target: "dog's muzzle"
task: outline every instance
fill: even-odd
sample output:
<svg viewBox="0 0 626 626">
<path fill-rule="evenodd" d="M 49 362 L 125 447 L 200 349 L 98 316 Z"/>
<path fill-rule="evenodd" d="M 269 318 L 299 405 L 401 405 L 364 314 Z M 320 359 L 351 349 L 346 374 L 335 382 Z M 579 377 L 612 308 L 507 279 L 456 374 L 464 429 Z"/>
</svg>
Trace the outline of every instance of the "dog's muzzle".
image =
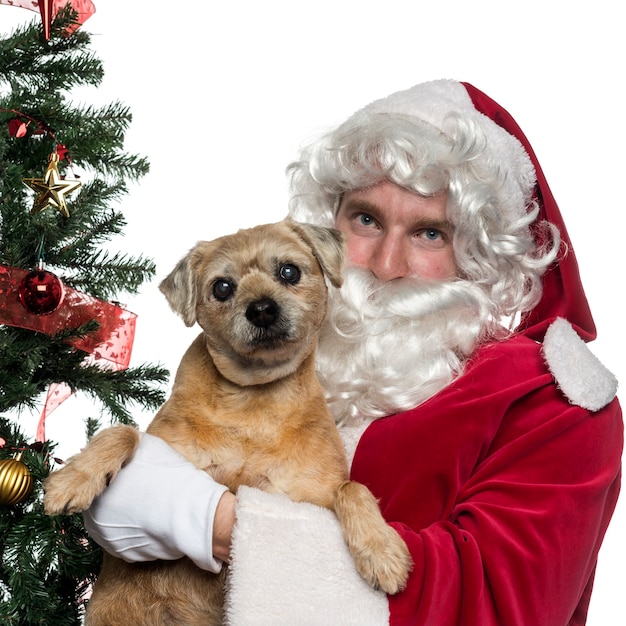
<svg viewBox="0 0 626 626">
<path fill-rule="evenodd" d="M 273 300 L 269 298 L 264 298 L 253 302 L 247 307 L 245 315 L 247 320 L 256 327 L 265 329 L 273 325 L 279 317 L 280 309 L 277 303 Z"/>
<path fill-rule="evenodd" d="M 267 297 L 250 302 L 245 311 L 245 317 L 249 324 L 246 333 L 246 344 L 252 349 L 268 349 L 272 350 L 284 347 L 285 343 L 291 343 L 299 338 L 293 334 L 294 326 L 284 314 L 279 304 L 271 298 Z"/>
</svg>

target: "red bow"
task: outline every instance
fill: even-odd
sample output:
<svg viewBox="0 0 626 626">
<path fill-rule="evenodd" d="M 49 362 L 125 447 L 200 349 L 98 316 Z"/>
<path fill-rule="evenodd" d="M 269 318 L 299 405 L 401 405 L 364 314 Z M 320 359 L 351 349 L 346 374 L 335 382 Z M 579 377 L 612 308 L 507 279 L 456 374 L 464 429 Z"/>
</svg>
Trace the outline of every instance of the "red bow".
<svg viewBox="0 0 626 626">
<path fill-rule="evenodd" d="M 18 294 L 18 286 L 29 271 L 0 264 L 0 323 L 51 335 L 66 329 L 77 329 L 95 318 L 99 322 L 99 329 L 85 336 L 68 340 L 69 344 L 89 355 L 87 359 L 118 371 L 128 368 L 135 334 L 136 315 L 115 304 L 95 298 L 66 286 L 63 300 L 55 312 L 45 315 L 38 315 L 29 311 L 21 304 Z M 45 441 L 44 425 L 46 416 L 73 393 L 67 385 L 60 383 L 50 386 L 44 408 L 40 419 L 37 437 L 37 441 Z"/>
<path fill-rule="evenodd" d="M 45 39 L 49 41 L 51 23 L 59 10 L 68 4 L 76 11 L 78 23 L 69 29 L 69 34 L 79 26 L 83 24 L 89 17 L 95 13 L 95 6 L 91 0 L 0 0 L 0 4 L 14 6 L 34 11 L 38 11 L 41 14 Z"/>
</svg>

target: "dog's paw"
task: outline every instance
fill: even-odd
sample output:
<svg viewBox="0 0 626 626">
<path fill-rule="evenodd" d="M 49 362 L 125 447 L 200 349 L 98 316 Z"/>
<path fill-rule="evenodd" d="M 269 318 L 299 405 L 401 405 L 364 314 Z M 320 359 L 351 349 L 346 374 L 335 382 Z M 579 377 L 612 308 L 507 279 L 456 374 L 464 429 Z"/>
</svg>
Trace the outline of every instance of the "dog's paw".
<svg viewBox="0 0 626 626">
<path fill-rule="evenodd" d="M 50 474 L 44 483 L 44 510 L 47 515 L 69 515 L 77 512 L 81 512 L 88 508 L 96 497 L 104 490 L 107 484 L 107 478 L 90 476 L 80 471 L 76 471 L 72 466 L 68 466 Z"/>
<path fill-rule="evenodd" d="M 384 528 L 379 528 L 377 538 L 368 546 L 368 550 L 353 554 L 354 559 L 357 570 L 367 583 L 376 589 L 380 589 L 386 593 L 392 595 L 397 593 L 406 587 L 407 580 L 412 567 L 412 560 L 406 544 L 393 528 L 385 524 Z"/>
<path fill-rule="evenodd" d="M 70 514 L 83 511 L 89 507 L 95 498 L 101 494 L 109 483 L 117 474 L 123 465 L 130 460 L 139 442 L 139 434 L 132 426 L 119 425 L 104 430 L 94 436 L 84 450 L 69 459 L 66 466 L 48 476 L 44 483 L 44 509 L 46 514 L 51 515 Z"/>
<path fill-rule="evenodd" d="M 412 559 L 405 543 L 395 529 L 388 525 L 382 516 L 376 500 L 367 487 L 355 481 L 349 481 L 342 484 L 337 491 L 334 508 L 341 525 L 346 542 L 354 560 L 357 571 L 373 588 L 380 589 L 389 594 L 394 594 L 405 588 L 412 565 Z"/>
</svg>

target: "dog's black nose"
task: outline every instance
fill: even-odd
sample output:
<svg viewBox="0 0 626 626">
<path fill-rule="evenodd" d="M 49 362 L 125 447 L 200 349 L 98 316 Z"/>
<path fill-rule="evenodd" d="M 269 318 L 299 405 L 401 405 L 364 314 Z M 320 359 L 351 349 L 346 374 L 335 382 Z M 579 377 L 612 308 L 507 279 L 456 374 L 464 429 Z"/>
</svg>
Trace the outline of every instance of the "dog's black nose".
<svg viewBox="0 0 626 626">
<path fill-rule="evenodd" d="M 266 328 L 270 326 L 276 321 L 279 312 L 279 308 L 276 302 L 269 298 L 264 298 L 251 303 L 246 310 L 246 318 L 254 325 L 260 328 Z"/>
</svg>

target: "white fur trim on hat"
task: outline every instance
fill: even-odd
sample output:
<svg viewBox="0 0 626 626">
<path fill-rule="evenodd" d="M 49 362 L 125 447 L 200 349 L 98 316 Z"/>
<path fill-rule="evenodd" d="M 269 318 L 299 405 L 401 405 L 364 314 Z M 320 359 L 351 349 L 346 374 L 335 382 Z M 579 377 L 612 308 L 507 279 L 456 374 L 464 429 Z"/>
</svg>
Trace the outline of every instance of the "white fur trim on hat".
<svg viewBox="0 0 626 626">
<path fill-rule="evenodd" d="M 559 387 L 570 403 L 592 411 L 598 411 L 612 401 L 617 391 L 617 381 L 613 374 L 601 363 L 571 326 L 565 319 L 558 318 L 551 324 L 546 332 L 543 344 L 543 354 L 547 364 Z"/>
<path fill-rule="evenodd" d="M 453 112 L 466 119 L 475 120 L 484 133 L 487 143 L 486 150 L 477 162 L 484 162 L 486 168 L 499 167 L 505 174 L 505 196 L 509 198 L 507 206 L 500 209 L 509 209 L 517 215 L 524 211 L 532 195 L 536 179 L 535 171 L 530 158 L 517 138 L 510 134 L 488 117 L 476 110 L 464 86 L 458 81 L 444 79 L 422 83 L 373 102 L 357 112 L 355 116 L 364 117 L 380 113 L 396 113 L 415 117 L 435 127 L 445 135 L 450 136 L 447 118 Z"/>
</svg>

